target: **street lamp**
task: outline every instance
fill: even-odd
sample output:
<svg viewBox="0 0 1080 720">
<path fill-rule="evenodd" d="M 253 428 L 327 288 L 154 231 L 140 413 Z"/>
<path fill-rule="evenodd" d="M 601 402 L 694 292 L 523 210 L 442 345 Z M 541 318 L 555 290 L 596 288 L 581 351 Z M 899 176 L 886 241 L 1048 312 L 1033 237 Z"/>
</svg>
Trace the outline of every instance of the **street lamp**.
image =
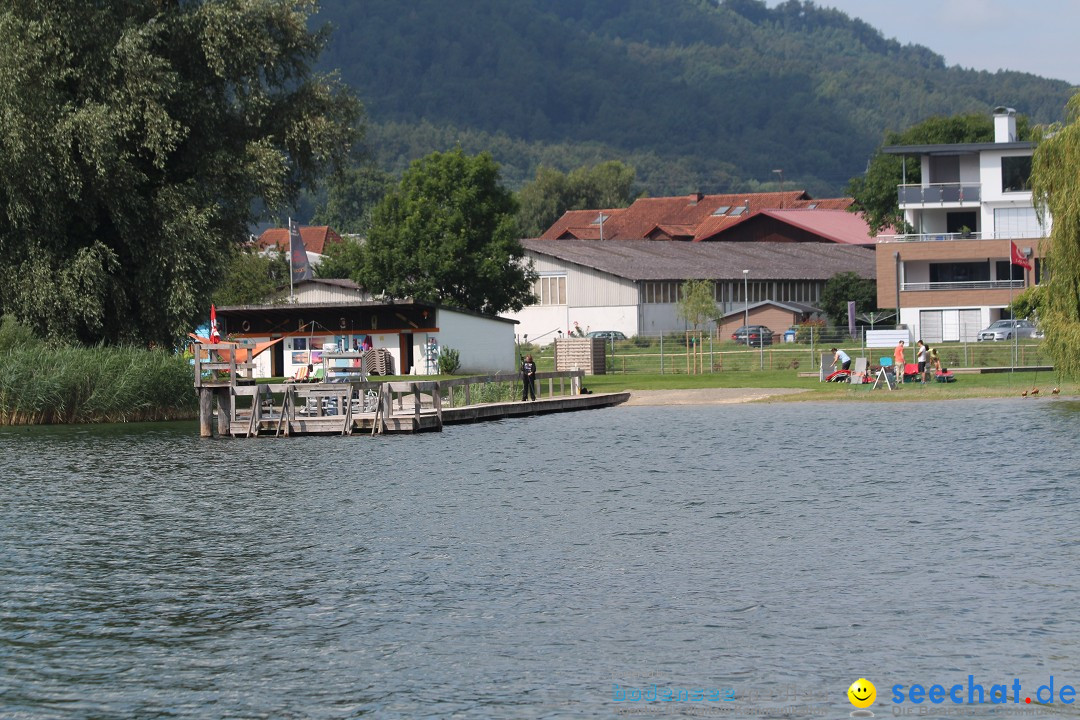
<svg viewBox="0 0 1080 720">
<path fill-rule="evenodd" d="M 748 317 L 748 276 L 749 270 L 744 268 L 743 272 L 744 278 L 744 330 L 745 332 L 744 337 L 749 348 L 750 339 L 749 339 L 750 335 Z"/>
</svg>

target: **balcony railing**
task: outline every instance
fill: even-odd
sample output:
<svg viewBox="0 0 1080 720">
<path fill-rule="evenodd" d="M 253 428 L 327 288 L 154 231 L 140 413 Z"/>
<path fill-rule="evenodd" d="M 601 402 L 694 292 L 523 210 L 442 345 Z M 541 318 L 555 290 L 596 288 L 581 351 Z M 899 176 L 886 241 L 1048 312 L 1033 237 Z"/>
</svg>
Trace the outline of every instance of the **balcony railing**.
<svg viewBox="0 0 1080 720">
<path fill-rule="evenodd" d="M 900 206 L 936 204 L 942 205 L 947 203 L 962 204 L 971 203 L 976 204 L 980 202 L 981 194 L 981 183 L 940 183 L 925 185 L 898 185 L 898 198 Z"/>
<path fill-rule="evenodd" d="M 988 290 L 1007 289 L 1024 290 L 1024 280 L 989 280 L 987 281 L 945 282 L 908 282 L 902 283 L 902 291 L 942 291 L 965 290 Z"/>
<path fill-rule="evenodd" d="M 1008 231 L 1006 232 L 978 232 L 956 233 L 932 233 L 889 235 L 877 235 L 877 242 L 924 242 L 962 240 L 997 240 L 1038 239 L 1046 237 L 1046 233 L 1041 231 Z"/>
</svg>

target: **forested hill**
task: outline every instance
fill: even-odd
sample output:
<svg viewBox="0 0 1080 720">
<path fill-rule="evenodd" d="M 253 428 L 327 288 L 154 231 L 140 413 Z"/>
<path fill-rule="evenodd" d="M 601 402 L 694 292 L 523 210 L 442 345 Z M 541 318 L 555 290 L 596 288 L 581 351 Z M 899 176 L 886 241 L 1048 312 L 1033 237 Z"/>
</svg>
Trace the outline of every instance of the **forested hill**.
<svg viewBox="0 0 1080 720">
<path fill-rule="evenodd" d="M 469 152 L 491 149 L 512 187 L 531 179 L 539 162 L 565 170 L 590 162 L 615 158 L 637 167 L 640 184 L 652 195 L 747 190 L 779 179 L 772 171 L 781 168 L 787 187 L 805 187 L 818 196 L 840 193 L 850 177 L 861 172 L 886 130 L 901 130 L 933 114 L 988 112 L 996 105 L 1009 105 L 1038 123 L 1061 119 L 1071 86 L 1017 71 L 992 73 L 945 66 L 943 58 L 925 47 L 899 44 L 867 24 L 838 11 L 792 0 L 772 9 L 757 0 L 459 0 L 323 0 L 317 21 L 329 21 L 335 29 L 321 65 L 339 69 L 366 105 L 371 126 L 368 139 L 382 166 L 398 172 L 412 158 L 459 143 Z"/>
</svg>

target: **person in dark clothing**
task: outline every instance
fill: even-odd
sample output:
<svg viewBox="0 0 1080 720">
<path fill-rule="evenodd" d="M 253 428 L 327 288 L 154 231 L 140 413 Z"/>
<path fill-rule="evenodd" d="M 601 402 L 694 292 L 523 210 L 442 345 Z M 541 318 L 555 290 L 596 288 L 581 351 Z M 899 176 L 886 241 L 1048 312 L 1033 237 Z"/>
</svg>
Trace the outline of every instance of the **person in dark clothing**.
<svg viewBox="0 0 1080 720">
<path fill-rule="evenodd" d="M 522 400 L 524 402 L 528 400 L 531 394 L 531 398 L 534 402 L 536 398 L 535 384 L 536 366 L 531 355 L 527 355 L 521 366 L 521 371 L 523 383 Z"/>
</svg>

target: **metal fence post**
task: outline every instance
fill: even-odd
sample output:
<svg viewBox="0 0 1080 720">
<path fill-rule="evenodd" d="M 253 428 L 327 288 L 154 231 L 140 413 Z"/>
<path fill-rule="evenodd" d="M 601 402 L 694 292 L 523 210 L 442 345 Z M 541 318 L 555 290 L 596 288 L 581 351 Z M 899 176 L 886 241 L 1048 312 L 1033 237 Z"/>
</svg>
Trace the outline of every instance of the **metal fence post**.
<svg viewBox="0 0 1080 720">
<path fill-rule="evenodd" d="M 664 356 L 663 337 L 663 333 L 660 336 L 660 374 L 664 375 Z"/>
</svg>

